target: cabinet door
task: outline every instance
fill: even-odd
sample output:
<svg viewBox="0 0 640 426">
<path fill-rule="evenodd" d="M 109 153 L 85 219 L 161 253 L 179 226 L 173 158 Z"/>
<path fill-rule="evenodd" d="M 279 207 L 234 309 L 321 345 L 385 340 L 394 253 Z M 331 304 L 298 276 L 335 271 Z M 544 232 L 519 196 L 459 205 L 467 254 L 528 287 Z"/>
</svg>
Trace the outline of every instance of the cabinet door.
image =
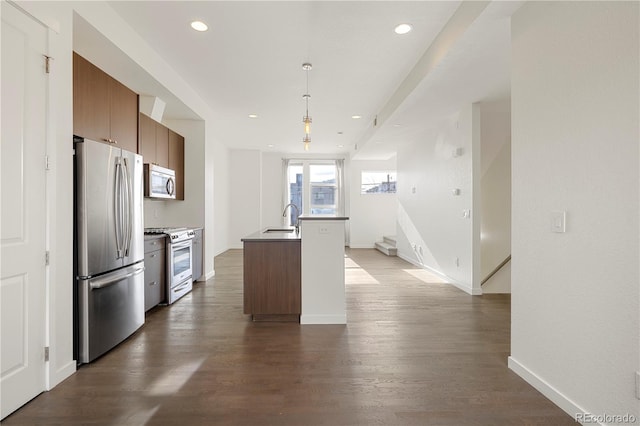
<svg viewBox="0 0 640 426">
<path fill-rule="evenodd" d="M 165 249 L 155 251 L 146 253 L 144 261 L 145 267 L 145 312 L 162 302 L 165 296 L 164 270 L 165 266 Z"/>
<path fill-rule="evenodd" d="M 109 117 L 109 81 L 110 77 L 85 59 L 74 52 L 73 59 L 73 134 L 104 143 L 110 138 Z"/>
<path fill-rule="evenodd" d="M 111 139 L 117 141 L 117 146 L 131 152 L 138 152 L 138 95 L 111 77 L 108 77 L 109 81 L 110 95 L 110 129 Z"/>
<path fill-rule="evenodd" d="M 184 200 L 184 137 L 176 133 L 169 129 L 169 168 L 174 170 L 176 175 L 176 200 Z"/>
<path fill-rule="evenodd" d="M 170 168 L 169 163 L 169 129 L 163 125 L 156 122 L 155 126 L 156 146 L 156 163 L 161 166 L 166 168 Z"/>
<path fill-rule="evenodd" d="M 244 303 L 244 313 L 255 315 L 301 314 L 301 241 L 273 241 L 251 242 L 245 241 L 243 255 Z"/>
<path fill-rule="evenodd" d="M 143 156 L 143 163 L 156 163 L 156 122 L 145 114 L 140 113 L 139 116 L 140 136 L 139 141 L 139 148 L 138 153 Z"/>
</svg>

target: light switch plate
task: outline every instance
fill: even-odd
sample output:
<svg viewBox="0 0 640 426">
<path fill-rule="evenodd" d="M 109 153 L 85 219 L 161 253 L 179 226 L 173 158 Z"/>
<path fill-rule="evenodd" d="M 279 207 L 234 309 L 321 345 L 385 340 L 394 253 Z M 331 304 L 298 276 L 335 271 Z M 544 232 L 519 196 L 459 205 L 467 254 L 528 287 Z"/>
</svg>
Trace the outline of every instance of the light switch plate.
<svg viewBox="0 0 640 426">
<path fill-rule="evenodd" d="M 551 231 L 555 233 L 566 233 L 566 211 L 555 211 L 551 213 Z"/>
</svg>

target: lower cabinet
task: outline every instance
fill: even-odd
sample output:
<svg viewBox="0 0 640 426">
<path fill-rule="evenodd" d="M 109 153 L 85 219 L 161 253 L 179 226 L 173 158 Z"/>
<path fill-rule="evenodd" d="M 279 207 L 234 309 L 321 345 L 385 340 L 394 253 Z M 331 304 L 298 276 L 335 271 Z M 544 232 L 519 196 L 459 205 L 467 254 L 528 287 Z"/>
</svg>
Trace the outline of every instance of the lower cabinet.
<svg viewBox="0 0 640 426">
<path fill-rule="evenodd" d="M 253 321 L 299 321 L 301 310 L 301 244 L 299 239 L 290 241 L 245 241 L 243 254 L 244 290 L 244 313 L 252 315 Z"/>
<path fill-rule="evenodd" d="M 157 237 L 153 238 L 145 239 L 145 255 L 144 259 L 145 267 L 145 311 L 149 310 L 165 300 L 165 273 L 166 267 L 165 244 L 165 237 Z"/>
</svg>

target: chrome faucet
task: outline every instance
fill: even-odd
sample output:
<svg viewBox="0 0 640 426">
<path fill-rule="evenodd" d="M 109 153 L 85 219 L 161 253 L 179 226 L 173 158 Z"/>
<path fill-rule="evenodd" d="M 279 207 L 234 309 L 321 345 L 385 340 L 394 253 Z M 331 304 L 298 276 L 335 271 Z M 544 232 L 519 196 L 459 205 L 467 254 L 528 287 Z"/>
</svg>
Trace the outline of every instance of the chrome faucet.
<svg viewBox="0 0 640 426">
<path fill-rule="evenodd" d="M 293 203 L 289 203 L 289 204 L 285 206 L 282 216 L 286 218 L 286 214 L 287 208 L 292 207 L 295 209 L 296 213 L 296 220 L 295 229 L 296 233 L 299 233 L 299 217 L 300 213 L 298 207 Z"/>
</svg>

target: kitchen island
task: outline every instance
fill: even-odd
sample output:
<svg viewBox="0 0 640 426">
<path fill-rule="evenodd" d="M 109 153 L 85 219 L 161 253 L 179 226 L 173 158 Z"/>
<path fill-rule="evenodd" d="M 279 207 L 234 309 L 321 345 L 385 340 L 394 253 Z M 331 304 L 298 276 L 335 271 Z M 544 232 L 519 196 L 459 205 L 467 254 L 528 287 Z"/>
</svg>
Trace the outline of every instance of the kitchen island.
<svg viewBox="0 0 640 426">
<path fill-rule="evenodd" d="M 244 248 L 243 258 L 244 284 L 244 313 L 251 316 L 253 321 L 288 321 L 299 322 L 301 311 L 301 237 L 294 227 L 289 228 L 280 226 L 266 229 L 250 235 L 242 239 Z"/>
<path fill-rule="evenodd" d="M 300 233 L 293 227 L 276 227 L 268 228 L 250 235 L 242 239 L 244 246 L 244 313 L 252 316 L 253 321 L 295 321 L 304 324 L 346 324 L 345 275 L 344 267 L 345 221 L 349 218 L 336 216 L 300 215 Z"/>
</svg>

